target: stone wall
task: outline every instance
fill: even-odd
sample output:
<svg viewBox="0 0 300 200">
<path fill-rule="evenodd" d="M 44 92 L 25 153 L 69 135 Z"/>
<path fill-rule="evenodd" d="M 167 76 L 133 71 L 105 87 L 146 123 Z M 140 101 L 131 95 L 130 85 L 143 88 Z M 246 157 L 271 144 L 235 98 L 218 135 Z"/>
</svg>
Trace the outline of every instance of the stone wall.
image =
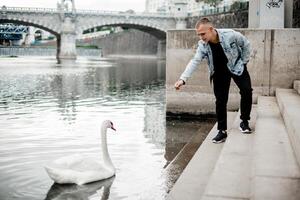
<svg viewBox="0 0 300 200">
<path fill-rule="evenodd" d="M 77 42 L 77 44 L 83 44 L 81 43 L 97 46 L 102 49 L 103 56 L 114 55 L 156 55 L 158 47 L 158 39 L 152 35 L 148 33 L 137 30 L 131 29 L 123 32 L 112 34 L 102 38 L 97 38 L 88 40 L 84 42 Z"/>
<path fill-rule="evenodd" d="M 239 10 L 241 11 L 236 11 L 219 14 L 208 15 L 204 17 L 208 17 L 214 23 L 215 27 L 220 28 L 247 28 L 248 26 L 248 10 Z M 204 16 L 196 16 L 188 18 L 187 23 L 187 28 L 194 28 L 197 21 Z"/>
<path fill-rule="evenodd" d="M 276 87 L 285 88 L 291 88 L 294 80 L 300 78 L 300 29 L 278 29 L 274 30 L 252 29 L 236 29 L 245 35 L 249 40 L 251 44 L 251 57 L 248 65 L 248 69 L 251 76 L 252 84 L 254 91 L 253 99 L 255 104 L 258 95 L 274 95 Z M 174 84 L 184 70 L 186 65 L 193 56 L 195 52 L 198 39 L 193 29 L 189 30 L 172 30 L 167 32 L 167 54 L 166 65 L 167 111 L 172 113 L 179 114 L 185 113 L 194 114 L 209 114 L 214 113 L 215 108 L 214 103 L 215 100 L 212 91 L 212 87 L 209 82 L 208 75 L 207 64 L 205 60 L 194 73 L 185 86 L 177 92 L 174 88 Z M 240 97 L 238 89 L 233 82 L 231 87 L 228 107 L 229 110 L 237 110 L 239 106 L 239 101 Z"/>
</svg>

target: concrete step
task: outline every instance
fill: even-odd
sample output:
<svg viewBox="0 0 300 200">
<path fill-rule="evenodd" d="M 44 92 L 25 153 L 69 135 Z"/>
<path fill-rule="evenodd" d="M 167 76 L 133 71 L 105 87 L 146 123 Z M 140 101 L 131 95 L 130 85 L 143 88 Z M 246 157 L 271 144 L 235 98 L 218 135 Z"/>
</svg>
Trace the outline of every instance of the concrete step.
<svg viewBox="0 0 300 200">
<path fill-rule="evenodd" d="M 251 115 L 250 127 L 254 130 L 252 134 L 242 134 L 239 130 L 240 119 L 238 114 L 233 126 L 228 132 L 228 137 L 225 143 L 207 186 L 201 200 L 216 199 L 230 199 L 234 200 L 241 199 L 250 199 L 251 174 L 252 154 L 252 150 L 253 140 L 255 133 L 254 126 L 256 119 L 256 107 L 257 106 L 253 105 Z"/>
<path fill-rule="evenodd" d="M 253 162 L 253 171 L 251 199 L 256 200 L 286 200 L 284 199 L 293 200 L 300 199 L 300 173 L 287 133 L 286 129 L 277 104 L 275 97 L 258 97 L 257 119 L 255 128 L 256 130 L 256 134 L 254 139 Z"/>
<path fill-rule="evenodd" d="M 293 84 L 293 88 L 296 90 L 299 95 L 300 93 L 300 80 L 295 80 Z"/>
<path fill-rule="evenodd" d="M 189 163 L 186 167 L 177 181 L 174 185 L 167 197 L 167 200 L 199 200 L 203 193 L 216 162 L 223 147 L 223 144 L 219 144 L 217 145 L 212 143 L 212 139 L 216 134 L 217 130 L 217 126 L 215 125 L 210 132 L 197 151 Z M 230 129 L 233 122 L 237 112 L 228 112 L 228 124 Z"/>
<path fill-rule="evenodd" d="M 291 89 L 276 89 L 276 96 L 280 111 L 284 121 L 289 137 L 297 159 L 299 166 L 300 164 L 300 122 L 299 124 L 300 118 L 300 97 L 298 93 L 295 90 Z"/>
</svg>

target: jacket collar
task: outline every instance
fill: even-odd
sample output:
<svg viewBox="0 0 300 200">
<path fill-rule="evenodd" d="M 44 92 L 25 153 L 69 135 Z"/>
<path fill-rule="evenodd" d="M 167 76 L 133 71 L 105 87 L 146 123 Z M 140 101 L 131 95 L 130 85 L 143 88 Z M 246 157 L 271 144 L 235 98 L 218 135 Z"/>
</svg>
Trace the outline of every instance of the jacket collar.
<svg viewBox="0 0 300 200">
<path fill-rule="evenodd" d="M 221 30 L 217 29 L 215 29 L 217 33 L 219 38 L 219 41 L 221 44 L 224 40 L 223 35 Z"/>
<path fill-rule="evenodd" d="M 220 29 L 215 29 L 217 33 L 219 38 L 219 41 L 221 44 L 224 40 L 222 32 Z M 206 43 L 201 40 L 200 40 L 206 48 L 207 46 L 208 48 L 208 43 Z"/>
</svg>

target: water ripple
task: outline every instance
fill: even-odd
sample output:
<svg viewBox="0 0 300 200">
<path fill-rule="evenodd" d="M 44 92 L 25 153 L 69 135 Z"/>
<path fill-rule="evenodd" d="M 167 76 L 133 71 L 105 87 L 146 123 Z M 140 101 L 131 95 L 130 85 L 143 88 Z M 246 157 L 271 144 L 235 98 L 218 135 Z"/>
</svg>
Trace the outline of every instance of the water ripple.
<svg viewBox="0 0 300 200">
<path fill-rule="evenodd" d="M 109 184 L 110 198 L 114 200 L 139 198 L 144 199 L 151 196 L 157 200 L 163 199 L 165 191 L 162 185 L 164 181 L 161 177 L 161 172 L 165 163 L 164 153 L 165 129 L 165 107 L 164 73 L 162 73 L 164 66 L 155 62 L 94 60 L 79 60 L 73 67 L 58 65 L 51 59 L 21 58 L 14 59 L 1 59 L 0 64 L 0 158 L 0 199 L 7 199 L 38 200 L 60 195 L 60 191 L 71 190 L 73 194 L 82 195 L 81 189 L 85 191 L 91 191 L 88 196 L 100 199 L 103 192 L 98 194 L 94 188 Z M 83 188 L 62 188 L 56 190 L 43 167 L 55 159 L 66 155 L 81 154 L 101 160 L 100 125 L 103 119 L 112 119 L 118 132 L 108 131 L 108 144 L 111 157 L 117 169 L 117 175 L 113 182 Z M 145 170 L 153 175 L 149 177 Z M 153 127 L 157 123 L 162 125 Z"/>
</svg>

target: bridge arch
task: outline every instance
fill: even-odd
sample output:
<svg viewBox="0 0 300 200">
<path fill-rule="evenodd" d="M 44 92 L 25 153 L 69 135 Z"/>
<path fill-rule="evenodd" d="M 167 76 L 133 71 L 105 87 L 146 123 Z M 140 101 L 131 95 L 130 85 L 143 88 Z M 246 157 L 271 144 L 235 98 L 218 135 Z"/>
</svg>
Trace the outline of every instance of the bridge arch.
<svg viewBox="0 0 300 200">
<path fill-rule="evenodd" d="M 165 40 L 166 38 L 166 31 L 156 25 L 152 24 L 144 24 L 136 22 L 128 23 L 120 21 L 116 21 L 114 22 L 107 22 L 91 24 L 88 24 L 84 26 L 77 30 L 78 34 L 82 34 L 83 31 L 93 28 L 97 27 L 108 26 L 119 26 L 128 28 L 137 29 L 141 31 L 145 32 L 152 35 L 158 39 L 159 40 Z"/>
<path fill-rule="evenodd" d="M 40 24 L 40 23 L 34 21 L 28 20 L 10 19 L 0 19 L 0 23 L 12 23 L 22 25 L 28 26 L 32 26 L 46 31 L 49 32 L 54 35 L 57 39 L 57 51 L 56 55 L 57 59 L 60 52 L 61 35 L 54 29 L 49 25 L 48 27 L 45 26 Z"/>
<path fill-rule="evenodd" d="M 97 27 L 110 26 L 119 26 L 124 28 L 124 27 L 138 30 L 146 33 L 153 36 L 153 37 L 157 39 L 157 52 L 156 54 L 158 58 L 165 58 L 166 40 L 166 31 L 159 27 L 155 25 L 149 24 L 147 25 L 139 23 L 127 23 L 116 21 L 114 22 L 101 23 L 89 24 L 87 25 L 82 27 L 81 29 L 77 29 L 77 35 L 81 34 L 86 30 Z M 110 50 L 107 52 L 105 48 L 102 51 L 103 55 L 106 56 Z"/>
</svg>

